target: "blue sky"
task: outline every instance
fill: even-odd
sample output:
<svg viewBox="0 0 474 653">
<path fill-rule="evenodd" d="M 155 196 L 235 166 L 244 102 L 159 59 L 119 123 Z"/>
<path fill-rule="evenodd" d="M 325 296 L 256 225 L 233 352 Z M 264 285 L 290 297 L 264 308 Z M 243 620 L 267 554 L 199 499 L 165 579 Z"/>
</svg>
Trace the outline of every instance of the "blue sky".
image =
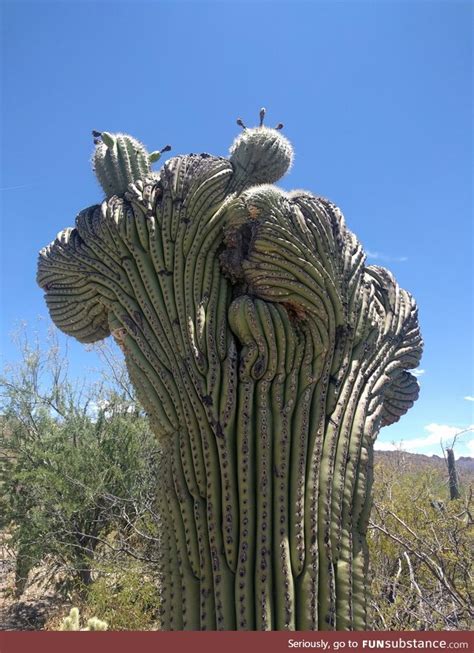
<svg viewBox="0 0 474 653">
<path fill-rule="evenodd" d="M 397 424 L 381 431 L 379 446 L 402 440 L 408 450 L 440 454 L 439 441 L 474 423 L 473 337 L 473 191 L 471 178 L 473 146 L 472 6 L 470 2 L 359 1 L 345 2 L 170 2 L 104 2 L 3 2 L 2 223 L 1 281 L 2 357 L 7 362 L 17 355 L 9 337 L 19 320 L 26 320 L 32 329 L 38 317 L 48 315 L 40 289 L 35 285 L 36 253 L 63 228 L 73 225 L 77 211 L 102 199 L 90 167 L 92 129 L 130 132 L 153 150 L 170 143 L 174 154 L 206 151 L 223 156 L 239 129 L 234 122 L 239 115 L 249 126 L 256 123 L 260 106 L 267 106 L 269 125 L 282 122 L 296 152 L 294 168 L 280 183 L 286 189 L 303 188 L 335 200 L 370 255 L 369 262 L 387 266 L 418 301 L 425 351 L 420 370 L 421 396 L 414 408 Z M 73 373 L 82 374 L 97 364 L 93 355 L 74 342 L 68 345 Z M 466 434 L 457 446 L 458 455 L 474 454 L 474 434 Z"/>
</svg>

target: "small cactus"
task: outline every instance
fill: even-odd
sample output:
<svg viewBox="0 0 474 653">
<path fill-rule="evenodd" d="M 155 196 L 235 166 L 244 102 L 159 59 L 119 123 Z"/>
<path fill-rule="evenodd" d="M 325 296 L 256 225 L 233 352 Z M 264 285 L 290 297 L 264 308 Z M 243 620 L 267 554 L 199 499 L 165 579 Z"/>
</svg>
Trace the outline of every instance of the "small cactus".
<svg viewBox="0 0 474 653">
<path fill-rule="evenodd" d="M 107 622 L 101 620 L 95 617 L 91 617 L 93 618 L 88 619 L 87 626 L 84 630 L 89 631 L 104 631 L 108 630 L 108 626 Z"/>
<path fill-rule="evenodd" d="M 79 610 L 77 607 L 73 607 L 70 611 L 69 616 L 65 617 L 60 627 L 60 630 L 65 631 L 80 631 L 80 621 Z"/>
<path fill-rule="evenodd" d="M 104 631 L 108 629 L 108 624 L 104 621 L 102 621 L 95 617 L 89 619 L 85 628 L 80 628 L 80 618 L 79 609 L 76 607 L 71 608 L 69 616 L 65 617 L 60 627 L 60 631 Z"/>
</svg>

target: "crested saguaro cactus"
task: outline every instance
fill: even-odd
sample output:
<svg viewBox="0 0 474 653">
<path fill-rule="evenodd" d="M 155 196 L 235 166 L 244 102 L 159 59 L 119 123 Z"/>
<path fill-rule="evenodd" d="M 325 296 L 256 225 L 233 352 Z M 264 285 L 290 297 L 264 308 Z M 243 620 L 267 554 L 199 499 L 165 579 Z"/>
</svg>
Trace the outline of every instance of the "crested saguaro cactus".
<svg viewBox="0 0 474 653">
<path fill-rule="evenodd" d="M 156 173 L 151 173 L 150 157 L 140 143 L 125 135 L 98 134 L 94 165 L 107 199 L 78 214 L 75 228 L 66 229 L 40 253 L 38 275 L 53 320 L 60 329 L 87 344 L 112 335 L 123 350 L 130 375 L 162 446 L 162 466 L 156 486 L 161 505 L 162 627 L 166 629 L 366 629 L 367 524 L 371 497 L 373 445 L 380 427 L 396 422 L 418 398 L 417 380 L 406 370 L 418 366 L 422 346 L 414 301 L 384 268 L 365 265 L 365 254 L 334 203 L 305 191 L 286 192 L 273 185 L 289 168 L 293 157 L 291 145 L 278 129 L 263 127 L 263 111 L 259 127 L 244 130 L 232 145 L 230 158 L 194 154 L 172 158 Z"/>
</svg>

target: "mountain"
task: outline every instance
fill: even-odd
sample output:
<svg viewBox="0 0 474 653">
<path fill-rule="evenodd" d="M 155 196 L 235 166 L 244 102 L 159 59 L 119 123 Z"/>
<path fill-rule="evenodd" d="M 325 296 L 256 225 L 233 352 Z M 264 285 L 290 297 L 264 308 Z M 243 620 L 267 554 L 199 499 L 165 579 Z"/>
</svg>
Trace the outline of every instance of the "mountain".
<svg viewBox="0 0 474 653">
<path fill-rule="evenodd" d="M 400 451 L 391 451 L 375 450 L 375 463 L 384 463 L 403 466 L 406 471 L 419 469 L 420 470 L 431 470 L 447 471 L 446 461 L 442 456 L 434 455 L 417 454 Z M 461 477 L 467 480 L 469 477 L 474 476 L 474 458 L 462 456 L 456 460 L 456 468 Z"/>
</svg>

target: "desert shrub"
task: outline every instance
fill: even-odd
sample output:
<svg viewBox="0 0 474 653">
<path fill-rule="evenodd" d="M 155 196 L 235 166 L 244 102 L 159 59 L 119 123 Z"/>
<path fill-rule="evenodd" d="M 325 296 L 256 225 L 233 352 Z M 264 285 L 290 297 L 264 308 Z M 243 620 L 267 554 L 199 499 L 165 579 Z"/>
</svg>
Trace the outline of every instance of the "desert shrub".
<svg viewBox="0 0 474 653">
<path fill-rule="evenodd" d="M 447 487 L 447 471 L 441 469 L 423 470 L 406 467 L 401 456 L 376 464 L 375 473 L 374 500 L 368 537 L 371 565 L 372 591 L 371 608 L 372 628 L 376 630 L 419 630 L 468 629 L 473 615 L 472 578 L 473 522 L 471 514 L 471 494 L 468 485 L 464 484 L 462 498 L 450 502 Z"/>
<path fill-rule="evenodd" d="M 159 585 L 151 567 L 139 561 L 124 561 L 120 567 L 115 564 L 108 567 L 101 565 L 97 573 L 98 577 L 90 586 L 82 609 L 106 621 L 110 630 L 155 630 L 159 628 L 159 612 L 160 608 Z"/>
<path fill-rule="evenodd" d="M 99 545 L 122 554 L 137 537 L 133 526 L 138 518 L 143 522 L 146 508 L 153 500 L 155 489 L 155 466 L 159 453 L 156 442 L 148 427 L 146 419 L 128 392 L 101 382 L 75 385 L 70 379 L 65 361 L 54 337 L 45 348 L 22 339 L 22 357 L 20 363 L 7 369 L 0 379 L 0 442 L 1 528 L 11 534 L 10 545 L 15 547 L 17 555 L 16 578 L 17 593 L 21 594 L 31 568 L 41 562 L 47 562 L 48 574 L 68 582 L 78 582 L 86 586 L 92 583 L 92 564 Z M 108 537 L 111 533 L 121 533 L 111 542 Z"/>
</svg>

